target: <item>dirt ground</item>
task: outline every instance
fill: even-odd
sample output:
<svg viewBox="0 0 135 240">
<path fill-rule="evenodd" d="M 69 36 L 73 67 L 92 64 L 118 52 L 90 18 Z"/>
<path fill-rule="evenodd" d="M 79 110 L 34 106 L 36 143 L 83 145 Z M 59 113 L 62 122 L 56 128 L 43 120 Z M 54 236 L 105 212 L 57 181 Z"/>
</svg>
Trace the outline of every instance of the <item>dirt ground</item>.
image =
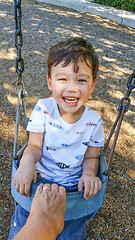
<svg viewBox="0 0 135 240">
<path fill-rule="evenodd" d="M 25 70 L 23 74 L 23 79 L 28 95 L 26 99 L 28 118 L 32 110 L 38 99 L 49 96 L 49 91 L 47 90 L 46 79 L 47 71 L 46 62 L 48 49 L 59 40 L 65 39 L 72 36 L 79 36 L 84 37 L 90 41 L 97 50 L 100 60 L 100 68 L 97 80 L 96 88 L 90 100 L 90 106 L 102 116 L 106 139 L 109 133 L 117 115 L 116 107 L 119 103 L 121 98 L 127 93 L 127 81 L 135 66 L 135 30 L 119 25 L 114 22 L 89 14 L 51 5 L 42 4 L 38 4 L 31 0 L 22 1 L 22 22 L 23 38 L 24 42 L 22 52 L 25 64 Z M 103 240 L 119 239 L 124 240 L 135 239 L 133 220 L 133 205 L 134 167 L 135 154 L 134 150 L 135 124 L 135 93 L 133 90 L 130 97 L 131 103 L 128 112 L 125 114 L 110 170 L 106 195 L 104 204 L 95 217 L 88 222 L 88 239 L 95 240 Z M 5 240 L 7 239 L 12 214 L 14 210 L 14 203 L 10 192 L 11 168 L 13 156 L 13 147 L 15 127 L 16 109 L 17 100 L 16 97 L 16 89 L 17 75 L 15 71 L 15 66 L 16 50 L 14 46 L 14 26 L 13 7 L 12 0 L 0 0 L 0 22 L 1 32 L 0 36 L 1 40 L 0 59 L 0 77 L 1 83 L 0 87 L 1 107 L 1 127 L 0 176 L 1 183 L 0 188 L 0 212 L 1 218 L 0 233 L 0 239 Z M 22 146 L 26 140 L 24 127 L 21 122 L 19 132 L 18 147 Z M 111 144 L 106 155 L 106 160 L 108 160 Z"/>
</svg>

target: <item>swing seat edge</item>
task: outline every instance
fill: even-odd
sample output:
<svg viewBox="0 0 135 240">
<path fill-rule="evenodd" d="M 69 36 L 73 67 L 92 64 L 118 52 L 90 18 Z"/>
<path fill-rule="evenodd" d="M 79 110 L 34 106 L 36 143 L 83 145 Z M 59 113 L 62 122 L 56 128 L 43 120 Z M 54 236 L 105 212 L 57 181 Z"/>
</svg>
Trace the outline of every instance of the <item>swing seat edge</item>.
<svg viewBox="0 0 135 240">
<path fill-rule="evenodd" d="M 98 174 L 102 181 L 102 187 L 100 191 L 95 195 L 87 200 L 86 201 L 83 197 L 83 191 L 77 192 L 79 191 L 73 192 L 68 192 L 66 196 L 66 206 L 65 221 L 79 219 L 79 218 L 87 216 L 87 220 L 90 220 L 97 212 L 102 206 L 103 205 L 106 191 L 107 181 L 108 177 L 102 174 L 104 173 L 105 167 L 106 164 L 103 155 L 101 155 L 99 160 L 100 162 L 100 169 L 98 173 Z M 11 193 L 15 201 L 16 202 L 20 204 L 24 209 L 30 212 L 32 201 L 35 195 L 36 190 L 38 185 L 38 183 L 32 183 L 31 190 L 31 197 L 22 196 L 21 194 L 17 192 L 15 187 L 14 184 L 14 176 L 18 166 L 18 161 L 20 160 L 13 160 L 12 167 L 11 187 Z"/>
</svg>

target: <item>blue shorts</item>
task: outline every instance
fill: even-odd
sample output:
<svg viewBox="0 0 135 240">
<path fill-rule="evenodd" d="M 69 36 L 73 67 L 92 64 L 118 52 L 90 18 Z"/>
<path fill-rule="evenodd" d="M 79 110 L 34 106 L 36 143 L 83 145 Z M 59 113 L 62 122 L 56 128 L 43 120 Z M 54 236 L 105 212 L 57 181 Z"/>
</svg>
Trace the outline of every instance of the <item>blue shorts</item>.
<svg viewBox="0 0 135 240">
<path fill-rule="evenodd" d="M 87 217 L 82 217 L 84 218 L 76 219 L 78 220 L 65 221 L 64 228 L 62 232 L 57 238 L 57 240 L 86 240 L 87 238 L 87 232 L 86 225 Z M 23 208 L 17 203 L 16 204 L 15 211 L 12 218 L 11 223 L 10 231 L 8 240 L 12 240 L 15 236 L 21 229 L 25 224 L 30 213 Z"/>
</svg>

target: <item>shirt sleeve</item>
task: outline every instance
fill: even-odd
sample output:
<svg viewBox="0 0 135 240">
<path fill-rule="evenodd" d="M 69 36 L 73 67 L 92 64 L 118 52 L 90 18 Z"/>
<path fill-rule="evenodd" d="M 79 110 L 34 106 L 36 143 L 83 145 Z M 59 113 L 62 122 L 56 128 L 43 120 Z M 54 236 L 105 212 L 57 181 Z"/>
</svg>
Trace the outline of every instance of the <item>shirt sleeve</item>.
<svg viewBox="0 0 135 240">
<path fill-rule="evenodd" d="M 39 100 L 32 112 L 29 120 L 28 125 L 26 130 L 31 132 L 35 132 L 40 133 L 45 132 L 45 106 L 43 106 L 42 100 Z"/>
<path fill-rule="evenodd" d="M 94 128 L 91 135 L 89 143 L 89 146 L 99 147 L 103 147 L 104 145 L 104 130 L 101 118 L 100 119 Z"/>
</svg>

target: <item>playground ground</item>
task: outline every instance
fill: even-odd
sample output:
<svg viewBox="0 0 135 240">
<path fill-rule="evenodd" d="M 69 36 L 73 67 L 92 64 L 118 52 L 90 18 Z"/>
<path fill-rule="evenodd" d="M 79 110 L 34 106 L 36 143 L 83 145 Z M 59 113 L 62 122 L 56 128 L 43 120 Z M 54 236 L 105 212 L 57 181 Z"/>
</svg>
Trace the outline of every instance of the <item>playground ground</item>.
<svg viewBox="0 0 135 240">
<path fill-rule="evenodd" d="M 39 98 L 48 97 L 50 93 L 47 89 L 46 80 L 47 71 L 46 62 L 48 49 L 58 41 L 73 36 L 79 36 L 84 37 L 90 41 L 97 50 L 100 60 L 100 67 L 95 90 L 90 101 L 90 106 L 102 116 L 106 139 L 109 133 L 117 115 L 116 107 L 119 103 L 121 98 L 126 94 L 127 88 L 126 84 L 129 76 L 132 73 L 135 66 L 135 30 L 118 24 L 112 21 L 90 14 L 52 5 L 37 3 L 33 0 L 24 0 L 22 3 L 22 27 L 24 43 L 22 49 L 22 54 L 25 64 L 25 70 L 23 74 L 23 79 L 28 95 L 26 99 L 28 117 Z M 134 150 L 135 130 L 135 89 L 131 94 L 131 104 L 124 118 L 110 169 L 107 190 L 104 204 L 95 217 L 87 223 L 88 233 L 88 240 L 105 240 L 118 239 L 125 240 L 134 239 L 133 210 L 134 196 L 133 198 L 134 180 L 134 169 L 135 154 Z M 1 121 L 0 132 L 1 130 L 0 171 L 0 178 L 1 182 L 0 189 L 0 239 L 5 240 L 8 238 L 8 233 L 11 219 L 14 209 L 14 202 L 11 193 L 10 185 L 13 154 L 13 147 L 15 127 L 16 109 L 16 89 L 17 75 L 15 71 L 15 65 L 16 51 L 14 45 L 14 28 L 13 5 L 12 0 L 0 0 L 0 24 L 1 32 L 0 36 L 1 40 L 0 59 L 0 75 Z M 26 140 L 24 128 L 22 123 L 19 130 L 18 148 L 22 146 Z M 110 146 L 106 155 L 106 159 L 108 159 Z"/>
</svg>

